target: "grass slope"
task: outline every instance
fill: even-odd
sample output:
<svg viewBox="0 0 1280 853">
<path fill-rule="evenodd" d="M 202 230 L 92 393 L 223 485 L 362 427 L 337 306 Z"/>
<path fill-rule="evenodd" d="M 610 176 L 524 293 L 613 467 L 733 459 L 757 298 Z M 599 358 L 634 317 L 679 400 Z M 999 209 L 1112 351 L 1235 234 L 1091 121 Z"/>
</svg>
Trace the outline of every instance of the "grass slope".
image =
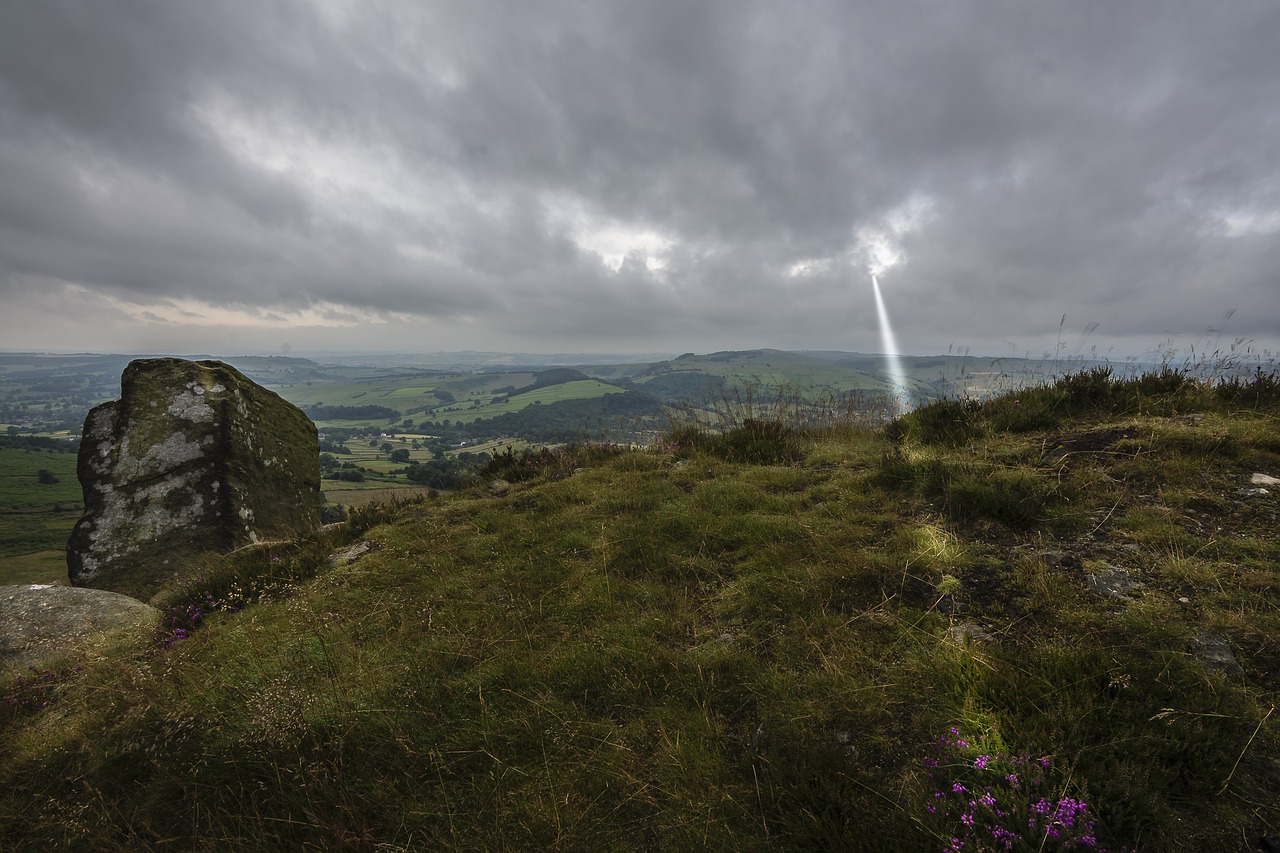
<svg viewBox="0 0 1280 853">
<path fill-rule="evenodd" d="M 930 850 L 967 831 L 959 813 L 928 812 L 950 780 L 983 781 L 978 764 L 1044 758 L 987 780 L 1002 806 L 1020 814 L 1012 850 L 1063 849 L 1025 829 L 1038 797 L 1087 801 L 1099 843 L 1110 849 L 1223 850 L 1280 830 L 1276 706 L 1280 680 L 1280 592 L 1275 493 L 1250 484 L 1253 472 L 1280 475 L 1280 403 L 1273 378 L 1219 391 L 1169 378 L 1117 384 L 1103 374 L 985 403 L 932 405 L 881 431 L 850 428 L 803 434 L 756 422 L 722 435 L 678 430 L 658 453 L 587 447 L 544 456 L 544 473 L 495 493 L 468 492 L 414 504 L 353 510 L 351 522 L 304 541 L 248 550 L 211 565 L 204 583 L 169 594 L 173 624 L 193 629 L 180 643 L 129 634 L 41 673 L 0 679 L 0 842 L 8 849 L 160 850 L 171 849 Z M 1122 569 L 1142 584 L 1118 600 L 1093 592 L 1091 581 Z M 1214 666 L 1193 652 L 1222 637 L 1237 666 Z M 940 737 L 963 757 L 934 767 Z"/>
</svg>

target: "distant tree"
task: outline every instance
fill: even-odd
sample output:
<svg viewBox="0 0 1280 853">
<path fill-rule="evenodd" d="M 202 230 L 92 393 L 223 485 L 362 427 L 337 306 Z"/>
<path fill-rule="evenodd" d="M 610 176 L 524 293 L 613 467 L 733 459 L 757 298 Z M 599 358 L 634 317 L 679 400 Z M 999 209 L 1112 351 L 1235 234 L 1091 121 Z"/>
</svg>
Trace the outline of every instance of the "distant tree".
<svg viewBox="0 0 1280 853">
<path fill-rule="evenodd" d="M 348 519 L 348 514 L 343 504 L 330 504 L 326 503 L 321 506 L 321 521 L 325 524 L 344 521 Z"/>
<path fill-rule="evenodd" d="M 379 450 L 384 453 L 392 453 L 393 447 L 389 442 L 385 442 L 380 445 Z"/>
<path fill-rule="evenodd" d="M 368 442 L 368 446 L 377 448 L 378 443 L 377 439 L 372 439 Z"/>
<path fill-rule="evenodd" d="M 59 478 L 51 471 L 47 469 L 39 469 L 37 473 L 37 479 L 39 484 L 46 485 L 55 484 L 60 482 Z"/>
<path fill-rule="evenodd" d="M 395 462 L 406 463 L 410 461 L 410 451 L 405 448 L 400 448 L 392 451 L 390 455 L 391 461 Z"/>
<path fill-rule="evenodd" d="M 472 481 L 473 476 L 468 469 L 451 461 L 441 461 L 434 460 L 421 464 L 412 462 L 405 475 L 410 481 L 435 488 L 450 489 L 460 488 Z"/>
</svg>

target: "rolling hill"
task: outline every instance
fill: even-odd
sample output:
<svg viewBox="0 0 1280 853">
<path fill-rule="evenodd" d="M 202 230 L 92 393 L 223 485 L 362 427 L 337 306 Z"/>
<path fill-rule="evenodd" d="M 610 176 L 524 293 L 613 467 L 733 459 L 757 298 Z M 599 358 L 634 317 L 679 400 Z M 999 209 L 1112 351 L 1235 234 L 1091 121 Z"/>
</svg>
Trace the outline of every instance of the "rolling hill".
<svg viewBox="0 0 1280 853">
<path fill-rule="evenodd" d="M 1090 370 L 1048 386 L 986 400 L 934 402 L 878 430 L 847 423 L 809 431 L 761 421 L 713 432 L 681 425 L 647 451 L 589 444 L 497 460 L 483 487 L 403 505 L 367 507 L 311 538 L 248 549 L 207 564 L 201 582 L 160 596 L 167 620 L 154 631 L 119 634 L 39 669 L 0 676 L 0 844 L 11 850 L 90 849 L 886 850 L 985 849 L 1235 850 L 1279 826 L 1280 593 L 1274 481 L 1280 477 L 1280 383 L 1275 375 L 1211 386 L 1171 372 L 1124 380 Z"/>
</svg>

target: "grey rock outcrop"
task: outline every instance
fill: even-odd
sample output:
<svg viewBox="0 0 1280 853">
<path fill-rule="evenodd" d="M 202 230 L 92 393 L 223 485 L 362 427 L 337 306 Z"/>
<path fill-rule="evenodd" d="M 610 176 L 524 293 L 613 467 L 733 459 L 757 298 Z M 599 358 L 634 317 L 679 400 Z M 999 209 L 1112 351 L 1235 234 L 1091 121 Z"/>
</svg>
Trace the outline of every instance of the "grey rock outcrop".
<svg viewBox="0 0 1280 853">
<path fill-rule="evenodd" d="M 1226 637 L 1221 634 L 1209 632 L 1204 632 L 1195 636 L 1190 643 L 1192 652 L 1203 661 L 1208 669 L 1231 676 L 1242 676 L 1246 674 L 1237 660 Z"/>
<path fill-rule="evenodd" d="M 99 633 L 119 629 L 158 624 L 160 611 L 131 597 L 101 590 L 49 585 L 0 586 L 0 670 L 35 665 L 46 659 L 81 647 Z"/>
<path fill-rule="evenodd" d="M 86 418 L 78 461 L 78 474 L 84 493 L 85 513 L 76 526 L 66 547 L 71 584 L 114 590 L 145 599 L 175 580 L 197 574 L 201 558 L 255 542 L 291 537 L 319 527 L 320 485 L 316 428 L 299 409 L 222 362 L 165 358 L 135 360 L 123 371 L 121 399 L 92 409 Z"/>
<path fill-rule="evenodd" d="M 1086 582 L 1090 590 L 1106 598 L 1126 603 L 1133 600 L 1129 594 L 1144 585 L 1125 569 L 1112 566 L 1108 566 L 1098 572 L 1087 577 Z"/>
</svg>

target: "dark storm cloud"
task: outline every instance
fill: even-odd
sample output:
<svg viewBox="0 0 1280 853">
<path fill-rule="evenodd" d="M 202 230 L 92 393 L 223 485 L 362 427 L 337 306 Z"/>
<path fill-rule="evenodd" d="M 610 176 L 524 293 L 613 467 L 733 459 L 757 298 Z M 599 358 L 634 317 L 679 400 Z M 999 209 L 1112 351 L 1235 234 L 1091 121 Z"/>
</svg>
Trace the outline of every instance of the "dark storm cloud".
<svg viewBox="0 0 1280 853">
<path fill-rule="evenodd" d="M 1230 331 L 1275 345 L 1280 322 L 1280 177 L 1280 8 L 1271 3 L 758 3 L 323 3 L 249 1 L 236 3 L 10 3 L 0 26 L 0 294 L 19 305 L 32 288 L 76 287 L 142 312 L 193 301 L 266 320 L 306 308 L 337 324 L 390 314 L 463 320 L 494 349 L 505 339 L 562 350 L 589 338 L 629 346 L 772 345 L 875 348 L 865 264 L 878 233 L 901 258 L 883 279 L 900 335 L 913 350 L 1023 338 L 1031 350 L 1055 335 L 1062 313 L 1118 342 L 1200 331 L 1234 308 Z M 349 345 L 378 345 L 377 329 Z"/>
</svg>

